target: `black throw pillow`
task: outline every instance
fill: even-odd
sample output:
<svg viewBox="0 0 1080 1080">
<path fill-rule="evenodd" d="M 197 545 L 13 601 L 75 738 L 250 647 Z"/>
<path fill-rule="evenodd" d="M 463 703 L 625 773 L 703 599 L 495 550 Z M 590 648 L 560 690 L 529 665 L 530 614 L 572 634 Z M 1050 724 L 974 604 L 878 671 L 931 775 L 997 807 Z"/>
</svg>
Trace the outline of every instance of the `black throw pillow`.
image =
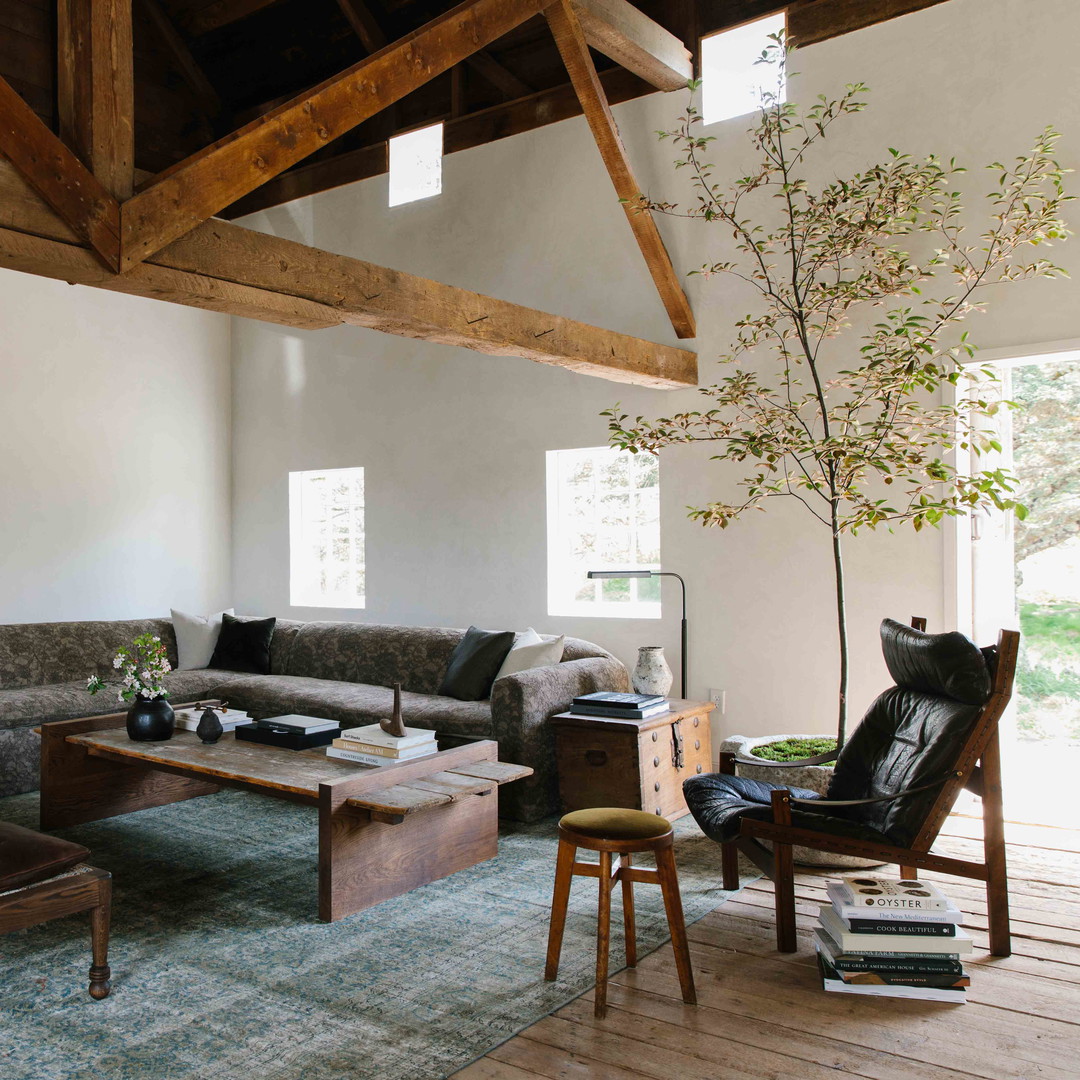
<svg viewBox="0 0 1080 1080">
<path fill-rule="evenodd" d="M 480 630 L 472 625 L 451 654 L 438 694 L 466 701 L 482 700 L 489 697 L 494 679 L 515 640 L 514 631 L 492 632 Z"/>
<path fill-rule="evenodd" d="M 220 634 L 208 667 L 218 669 L 257 674 L 270 674 L 270 645 L 276 622 L 276 617 L 264 619 L 241 619 L 224 613 Z"/>
</svg>

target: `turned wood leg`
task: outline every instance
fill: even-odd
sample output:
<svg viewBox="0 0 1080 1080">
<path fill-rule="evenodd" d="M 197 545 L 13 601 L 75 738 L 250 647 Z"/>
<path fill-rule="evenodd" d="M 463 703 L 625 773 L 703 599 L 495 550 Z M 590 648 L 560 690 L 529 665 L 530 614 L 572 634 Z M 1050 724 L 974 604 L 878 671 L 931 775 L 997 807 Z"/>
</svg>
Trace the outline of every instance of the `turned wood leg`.
<svg viewBox="0 0 1080 1080">
<path fill-rule="evenodd" d="M 689 1004 L 696 1004 L 696 995 L 677 874 L 673 848 L 669 845 L 656 851 L 657 870 L 665 906 L 683 1000 Z"/>
<path fill-rule="evenodd" d="M 610 932 L 610 907 L 612 887 L 611 864 L 611 851 L 599 851 L 599 889 L 596 966 L 596 980 L 594 1014 L 597 1018 L 603 1018 L 606 1014 L 606 1001 Z"/>
<path fill-rule="evenodd" d="M 631 967 L 636 967 L 636 934 L 633 889 L 633 882 L 627 874 L 622 877 L 622 893 L 626 966 Z M 631 854 L 622 854 L 621 859 L 621 868 L 627 870 L 631 869 Z"/>
<path fill-rule="evenodd" d="M 108 948 L 111 912 L 111 879 L 105 878 L 99 884 L 99 904 L 91 910 L 92 954 L 92 965 L 89 971 L 89 994 L 95 999 L 99 1000 L 108 996 L 111 988 L 111 972 L 108 962 Z"/>
<path fill-rule="evenodd" d="M 797 946 L 794 888 L 794 866 L 792 844 L 775 842 L 773 846 L 776 929 L 777 949 L 781 952 L 796 952 Z M 786 788 L 772 792 L 773 820 L 777 825 L 791 825 L 790 795 Z"/>
<path fill-rule="evenodd" d="M 984 839 L 984 859 L 987 869 L 987 903 L 990 952 L 996 956 L 1011 956 L 1011 940 L 1005 840 L 998 733 L 995 729 L 983 753 L 981 760 L 983 783 L 982 798 Z"/>
<path fill-rule="evenodd" d="M 721 844 L 722 874 L 722 884 L 724 889 L 728 891 L 737 891 L 739 887 L 739 879 L 738 858 L 739 854 L 737 841 L 733 840 Z"/>
<path fill-rule="evenodd" d="M 560 836 L 554 886 L 545 972 L 545 979 L 552 982 L 557 976 L 565 925 L 576 851 L 576 846 Z"/>
</svg>

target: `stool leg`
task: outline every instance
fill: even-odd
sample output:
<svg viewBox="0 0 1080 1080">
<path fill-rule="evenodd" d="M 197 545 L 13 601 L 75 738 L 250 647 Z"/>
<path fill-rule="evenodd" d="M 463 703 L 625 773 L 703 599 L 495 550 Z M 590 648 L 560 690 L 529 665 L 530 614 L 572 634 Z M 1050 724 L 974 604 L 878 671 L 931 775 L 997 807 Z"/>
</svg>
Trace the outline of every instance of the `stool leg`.
<svg viewBox="0 0 1080 1080">
<path fill-rule="evenodd" d="M 625 950 L 626 963 L 628 967 L 636 967 L 636 934 L 633 889 L 633 883 L 628 875 L 622 877 L 622 893 L 624 924 Z M 631 866 L 631 854 L 622 854 L 620 868 L 628 871 Z"/>
<path fill-rule="evenodd" d="M 668 846 L 656 850 L 657 870 L 666 910 L 683 1000 L 689 1004 L 696 1004 L 696 995 L 690 958 L 673 849 Z"/>
<path fill-rule="evenodd" d="M 554 886 L 545 972 L 545 980 L 554 981 L 557 976 L 563 938 L 576 851 L 576 846 L 560 836 Z"/>
<path fill-rule="evenodd" d="M 610 907 L 612 887 L 611 866 L 611 851 L 599 851 L 599 892 L 597 938 L 596 980 L 594 1014 L 598 1018 L 603 1018 L 606 1014 L 606 1000 L 610 931 Z"/>
<path fill-rule="evenodd" d="M 92 965 L 89 971 L 89 994 L 98 1001 L 108 996 L 111 988 L 111 970 L 107 961 L 111 908 L 111 880 L 107 879 L 99 882 L 99 904 L 91 910 L 92 954 Z"/>
</svg>

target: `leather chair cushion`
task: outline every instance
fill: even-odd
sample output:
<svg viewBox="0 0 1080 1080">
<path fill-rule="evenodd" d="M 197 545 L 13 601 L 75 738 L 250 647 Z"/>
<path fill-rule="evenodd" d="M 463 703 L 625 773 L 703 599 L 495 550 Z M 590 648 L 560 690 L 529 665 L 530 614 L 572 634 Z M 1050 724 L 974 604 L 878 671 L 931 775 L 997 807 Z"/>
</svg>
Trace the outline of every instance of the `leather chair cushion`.
<svg viewBox="0 0 1080 1080">
<path fill-rule="evenodd" d="M 90 854 L 89 850 L 81 845 L 43 834 L 13 824 L 0 822 L 0 892 L 12 890 L 44 880 L 62 873 L 86 859 Z"/>
<path fill-rule="evenodd" d="M 992 691 L 991 674 L 982 650 L 960 632 L 929 634 L 886 618 L 881 625 L 880 631 L 883 654 L 891 676 L 898 687 L 946 697 L 967 704 L 980 705 L 986 702 Z"/>
<path fill-rule="evenodd" d="M 627 808 L 589 808 L 568 813 L 561 818 L 559 825 L 595 839 L 620 840 L 655 839 L 671 831 L 671 823 L 658 815 Z"/>
<path fill-rule="evenodd" d="M 763 821 L 772 821 L 771 793 L 784 787 L 747 778 L 717 773 L 691 777 L 684 781 L 683 789 L 687 804 L 699 826 L 713 840 L 722 843 L 737 839 L 741 821 L 745 818 Z M 880 832 L 857 821 L 802 805 L 792 805 L 792 824 L 796 827 L 879 843 L 887 842 Z M 792 787 L 788 789 L 795 798 L 820 799 L 821 795 L 811 790 Z"/>
</svg>

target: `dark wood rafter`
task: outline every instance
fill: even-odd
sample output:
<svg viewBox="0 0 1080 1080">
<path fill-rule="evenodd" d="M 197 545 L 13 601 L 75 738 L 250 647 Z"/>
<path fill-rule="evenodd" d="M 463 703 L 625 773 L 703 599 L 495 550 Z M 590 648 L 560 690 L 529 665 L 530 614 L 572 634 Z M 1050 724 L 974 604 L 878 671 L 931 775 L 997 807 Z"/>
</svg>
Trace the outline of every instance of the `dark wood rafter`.
<svg viewBox="0 0 1080 1080">
<path fill-rule="evenodd" d="M 86 240 L 109 269 L 117 271 L 120 260 L 120 232 L 119 203 L 65 144 L 51 132 L 6 80 L 0 78 L 0 150 L 21 175 L 80 239 Z"/>
<path fill-rule="evenodd" d="M 217 220 L 207 221 L 127 273 L 118 276 L 104 271 L 70 228 L 41 201 L 10 165 L 0 159 L 0 266 L 82 284 L 311 329 L 343 323 L 501 356 L 516 356 L 615 381 L 658 388 L 683 388 L 697 385 L 697 355 L 681 348 L 653 343 L 344 256 L 340 256 Z"/>
<path fill-rule="evenodd" d="M 159 0 L 135 0 L 139 4 L 165 47 L 171 55 L 179 71 L 207 117 L 214 118 L 222 112 L 222 105 L 219 95 L 194 57 L 190 49 Z"/>
<path fill-rule="evenodd" d="M 788 7 L 788 33 L 795 45 L 803 47 L 939 4 L 946 0 L 876 0 L 872 4 L 861 0 L 797 0 Z M 776 9 L 782 9 L 785 5 L 779 4 Z"/>
<path fill-rule="evenodd" d="M 134 92 L 131 0 L 57 0 L 57 98 L 60 136 L 114 198 L 122 201 L 132 194 L 134 170 Z"/>
<path fill-rule="evenodd" d="M 541 10 L 546 0 L 469 0 L 356 65 L 189 158 L 164 173 L 123 207 L 121 269 L 129 268 L 238 199 L 497 39 Z"/>
<path fill-rule="evenodd" d="M 621 201 L 630 226 L 676 334 L 682 339 L 697 336 L 694 315 L 651 212 L 641 205 L 640 190 L 598 75 L 589 53 L 589 47 L 570 0 L 558 0 L 545 11 L 556 42 L 617 195 Z"/>
<path fill-rule="evenodd" d="M 277 0 L 216 0 L 204 6 L 186 13 L 181 22 L 183 29 L 194 36 L 198 36 L 218 30 L 257 12 L 277 2 Z"/>
</svg>

